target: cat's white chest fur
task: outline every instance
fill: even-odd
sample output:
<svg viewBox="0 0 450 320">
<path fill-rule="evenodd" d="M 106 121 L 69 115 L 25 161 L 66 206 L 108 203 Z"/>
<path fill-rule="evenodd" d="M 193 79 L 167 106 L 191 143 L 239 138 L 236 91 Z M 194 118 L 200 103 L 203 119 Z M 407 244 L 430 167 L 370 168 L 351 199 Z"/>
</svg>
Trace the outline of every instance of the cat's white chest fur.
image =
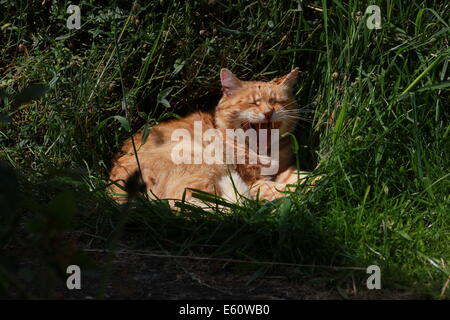
<svg viewBox="0 0 450 320">
<path fill-rule="evenodd" d="M 236 203 L 240 198 L 242 196 L 248 197 L 250 195 L 249 190 L 250 192 L 250 187 L 246 183 L 236 171 L 232 171 L 229 175 L 225 175 L 220 178 L 218 184 L 221 191 L 221 196 L 225 199 L 231 202 Z"/>
</svg>

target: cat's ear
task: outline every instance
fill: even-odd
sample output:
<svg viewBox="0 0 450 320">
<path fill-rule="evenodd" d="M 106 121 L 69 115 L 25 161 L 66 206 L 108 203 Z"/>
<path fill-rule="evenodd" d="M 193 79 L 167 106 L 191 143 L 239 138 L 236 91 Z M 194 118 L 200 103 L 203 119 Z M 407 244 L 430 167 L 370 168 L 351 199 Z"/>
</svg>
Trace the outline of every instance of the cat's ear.
<svg viewBox="0 0 450 320">
<path fill-rule="evenodd" d="M 279 78 L 272 80 L 274 82 L 278 85 L 282 86 L 288 89 L 292 90 L 297 80 L 298 75 L 299 71 L 299 68 L 296 68 L 289 73 Z"/>
<path fill-rule="evenodd" d="M 220 78 L 222 86 L 222 91 L 224 95 L 231 95 L 234 91 L 242 86 L 241 81 L 229 70 L 225 68 L 222 68 L 220 72 Z"/>
</svg>

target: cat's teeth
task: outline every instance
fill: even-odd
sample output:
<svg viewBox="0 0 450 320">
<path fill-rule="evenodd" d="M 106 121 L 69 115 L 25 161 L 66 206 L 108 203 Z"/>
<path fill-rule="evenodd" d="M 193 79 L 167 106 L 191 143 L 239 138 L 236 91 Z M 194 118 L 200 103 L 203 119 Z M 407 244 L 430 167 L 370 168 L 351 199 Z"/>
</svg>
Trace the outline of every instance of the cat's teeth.
<svg viewBox="0 0 450 320">
<path fill-rule="evenodd" d="M 250 123 L 249 123 L 245 126 L 243 126 L 243 129 L 253 129 L 257 131 L 258 131 L 261 129 L 271 130 L 272 129 L 279 129 L 281 125 L 280 126 L 280 122 L 270 121 L 262 121 L 264 122 Z"/>
</svg>

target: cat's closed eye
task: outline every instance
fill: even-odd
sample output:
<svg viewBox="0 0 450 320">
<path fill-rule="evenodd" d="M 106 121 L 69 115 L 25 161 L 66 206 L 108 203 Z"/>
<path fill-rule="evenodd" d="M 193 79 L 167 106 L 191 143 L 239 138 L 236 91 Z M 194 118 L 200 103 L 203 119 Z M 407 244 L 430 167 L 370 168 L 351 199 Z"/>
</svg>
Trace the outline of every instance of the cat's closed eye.
<svg viewBox="0 0 450 320">
<path fill-rule="evenodd" d="M 287 101 L 285 100 L 277 100 L 274 98 L 270 98 L 268 102 L 270 103 L 268 104 L 280 104 L 282 105 L 287 103 Z"/>
</svg>

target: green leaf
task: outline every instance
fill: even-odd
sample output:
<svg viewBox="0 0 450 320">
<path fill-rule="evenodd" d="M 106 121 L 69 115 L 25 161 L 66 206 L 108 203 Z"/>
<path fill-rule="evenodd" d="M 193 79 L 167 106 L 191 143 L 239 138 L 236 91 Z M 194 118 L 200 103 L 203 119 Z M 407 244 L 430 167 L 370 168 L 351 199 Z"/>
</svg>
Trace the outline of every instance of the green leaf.
<svg viewBox="0 0 450 320">
<path fill-rule="evenodd" d="M 333 134 L 333 139 L 334 143 L 337 143 L 339 138 L 339 136 L 343 126 L 345 116 L 347 113 L 347 103 L 344 103 L 340 111 L 337 119 L 336 122 Z"/>
<path fill-rule="evenodd" d="M 56 41 L 65 40 L 70 38 L 71 36 L 71 34 L 64 34 L 66 35 L 59 36 L 55 38 Z"/>
<path fill-rule="evenodd" d="M 166 108 L 170 108 L 170 104 L 166 98 L 170 94 L 173 89 L 173 87 L 170 87 L 163 90 L 158 94 L 157 99 L 157 104 L 161 104 L 165 106 Z"/>
<path fill-rule="evenodd" d="M 450 81 L 446 81 L 448 82 L 443 82 L 433 85 L 422 87 L 416 90 L 416 92 L 421 92 L 431 90 L 438 90 L 443 89 L 449 87 L 450 87 Z"/>
<path fill-rule="evenodd" d="M 100 122 L 95 128 L 94 131 L 94 133 L 96 133 L 102 129 L 106 124 L 109 120 L 113 119 L 112 115 L 111 117 L 109 117 Z"/>
<path fill-rule="evenodd" d="M 415 36 L 419 36 L 417 35 L 419 34 L 422 21 L 422 17 L 424 12 L 427 8 L 422 8 L 418 13 L 416 17 L 415 24 Z"/>
<path fill-rule="evenodd" d="M 142 135 L 141 146 L 145 144 L 149 135 L 150 131 L 151 128 L 149 124 L 145 124 L 143 130 Z"/>
<path fill-rule="evenodd" d="M 427 261 L 428 263 L 443 273 L 448 277 L 450 277 L 450 272 L 445 269 L 440 266 L 442 265 L 440 265 L 433 259 L 419 251 L 417 251 L 417 254 Z"/>
<path fill-rule="evenodd" d="M 397 230 L 397 233 L 405 239 L 409 241 L 413 241 L 413 239 L 405 232 L 401 230 Z"/>
<path fill-rule="evenodd" d="M 399 97 L 401 97 L 407 94 L 423 77 L 437 66 L 446 56 L 446 52 L 444 50 L 444 53 L 442 53 L 434 59 L 434 61 L 430 63 L 420 75 L 415 78 L 405 90 L 401 93 Z"/>
<path fill-rule="evenodd" d="M 281 203 L 279 207 L 279 211 L 280 221 L 284 221 L 290 212 L 290 211 L 292 204 L 291 200 L 290 198 L 286 198 L 286 200 Z"/>
<path fill-rule="evenodd" d="M 235 208 L 236 209 L 240 207 L 236 204 L 228 202 L 219 196 L 198 189 L 188 188 L 188 189 L 192 191 L 192 197 L 203 201 L 207 203 L 210 203 L 216 205 L 221 205 L 225 207 L 231 208 Z"/>
<path fill-rule="evenodd" d="M 121 125 L 122 128 L 128 132 L 132 131 L 131 130 L 131 126 L 129 122 L 125 117 L 121 116 L 113 116 L 113 118 L 119 121 Z"/>
<path fill-rule="evenodd" d="M 289 136 L 290 138 L 294 153 L 297 154 L 299 150 L 299 146 L 296 137 L 292 133 L 288 132 L 286 133 L 285 133 L 280 137 L 284 138 L 285 136 Z"/>
<path fill-rule="evenodd" d="M 131 130 L 131 127 L 129 122 L 125 117 L 116 115 L 118 116 L 112 116 L 107 118 L 102 121 L 95 127 L 94 132 L 96 133 L 102 129 L 106 124 L 109 120 L 114 119 L 118 120 L 120 123 L 122 128 L 123 128 L 128 132 L 132 131 Z"/>
<path fill-rule="evenodd" d="M 179 73 L 183 68 L 185 64 L 185 61 L 181 60 L 182 59 L 177 59 L 174 64 L 174 68 L 173 75 L 175 75 Z"/>
</svg>

